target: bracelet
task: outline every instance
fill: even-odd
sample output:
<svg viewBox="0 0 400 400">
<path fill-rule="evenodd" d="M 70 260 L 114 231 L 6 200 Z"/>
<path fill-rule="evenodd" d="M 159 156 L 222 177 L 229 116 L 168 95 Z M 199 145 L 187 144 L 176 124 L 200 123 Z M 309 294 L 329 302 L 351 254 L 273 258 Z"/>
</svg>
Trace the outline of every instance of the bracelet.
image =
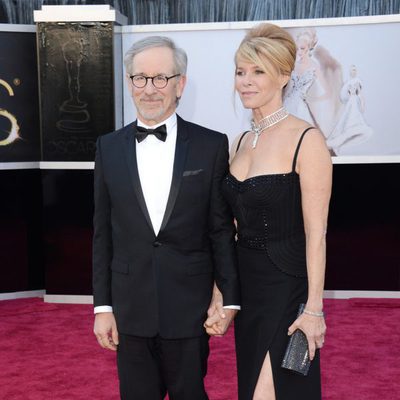
<svg viewBox="0 0 400 400">
<path fill-rule="evenodd" d="M 305 309 L 303 312 L 305 314 L 310 315 L 316 317 L 324 317 L 324 312 L 320 311 L 322 312 L 313 312 Z"/>
</svg>

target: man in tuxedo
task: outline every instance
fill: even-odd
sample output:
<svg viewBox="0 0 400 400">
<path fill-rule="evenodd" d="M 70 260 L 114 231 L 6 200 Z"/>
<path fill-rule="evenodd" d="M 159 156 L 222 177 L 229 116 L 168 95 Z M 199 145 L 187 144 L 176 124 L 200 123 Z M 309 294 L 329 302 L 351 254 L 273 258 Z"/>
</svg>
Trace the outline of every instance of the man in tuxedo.
<svg viewBox="0 0 400 400">
<path fill-rule="evenodd" d="M 117 351 L 117 360 L 121 397 L 125 400 L 161 400 L 168 393 L 170 400 L 208 400 L 203 381 L 207 369 L 208 337 L 203 327 L 212 296 L 214 280 L 222 293 L 224 301 L 225 330 L 240 304 L 234 245 L 234 232 L 233 219 L 220 191 L 221 182 L 228 170 L 228 141 L 225 135 L 185 121 L 174 112 L 186 84 L 186 53 L 167 38 L 155 36 L 136 42 L 125 55 L 126 80 L 137 111 L 137 121 L 98 139 L 95 165 L 94 184 L 95 202 L 93 252 L 93 287 L 95 311 L 94 332 L 101 347 Z"/>
</svg>

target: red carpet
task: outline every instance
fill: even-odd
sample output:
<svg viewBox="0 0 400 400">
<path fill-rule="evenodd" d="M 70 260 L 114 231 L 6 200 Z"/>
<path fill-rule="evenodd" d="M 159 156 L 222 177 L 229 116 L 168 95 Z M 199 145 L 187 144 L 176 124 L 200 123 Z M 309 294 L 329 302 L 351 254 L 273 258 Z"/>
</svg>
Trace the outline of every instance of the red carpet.
<svg viewBox="0 0 400 400">
<path fill-rule="evenodd" d="M 42 299 L 21 299 L 23 300 L 0 301 L 0 400 L 118 400 L 117 379 L 114 354 L 99 348 L 92 333 L 92 305 L 64 305 L 43 303 Z M 354 299 L 350 300 L 325 300 L 328 326 L 328 334 L 322 356 L 323 400 L 400 400 L 400 335 L 399 331 L 400 311 L 400 299 Z M 209 373 L 206 381 L 210 400 L 236 400 L 235 361 L 233 339 L 233 328 L 225 337 L 211 340 L 211 354 L 209 362 Z"/>
</svg>

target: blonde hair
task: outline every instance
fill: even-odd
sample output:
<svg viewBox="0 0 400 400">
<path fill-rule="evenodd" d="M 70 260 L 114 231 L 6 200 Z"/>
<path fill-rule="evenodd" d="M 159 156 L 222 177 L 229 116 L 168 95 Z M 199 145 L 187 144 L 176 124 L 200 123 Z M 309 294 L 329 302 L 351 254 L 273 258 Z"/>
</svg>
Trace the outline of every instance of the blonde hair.
<svg viewBox="0 0 400 400">
<path fill-rule="evenodd" d="M 294 68 L 296 56 L 296 45 L 290 34 L 282 28 L 269 23 L 262 23 L 251 29 L 246 35 L 235 54 L 235 62 L 237 66 L 238 59 L 257 65 L 273 78 L 277 79 L 281 75 L 290 75 Z"/>
</svg>

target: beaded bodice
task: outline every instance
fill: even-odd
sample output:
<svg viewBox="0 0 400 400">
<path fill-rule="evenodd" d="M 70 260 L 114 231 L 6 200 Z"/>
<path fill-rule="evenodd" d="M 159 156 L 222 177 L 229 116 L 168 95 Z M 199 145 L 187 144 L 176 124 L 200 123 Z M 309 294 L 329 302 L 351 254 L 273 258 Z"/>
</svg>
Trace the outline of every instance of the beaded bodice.
<svg viewBox="0 0 400 400">
<path fill-rule="evenodd" d="M 257 248 L 264 248 L 267 240 L 279 240 L 297 233 L 304 231 L 301 208 L 301 201 L 299 177 L 294 171 L 286 174 L 263 175 L 250 178 L 242 182 L 237 180 L 231 173 L 226 176 L 223 189 L 226 197 L 231 206 L 237 222 L 238 238 L 247 246 Z"/>
<path fill-rule="evenodd" d="M 305 238 L 301 199 L 300 178 L 295 171 L 296 159 L 298 150 L 305 131 L 300 140 L 293 162 L 293 169 L 289 173 L 260 175 L 241 181 L 237 180 L 232 174 L 228 173 L 224 180 L 222 189 L 224 196 L 230 205 L 237 223 L 238 244 L 251 249 L 265 251 L 275 265 L 287 273 L 299 276 L 306 276 Z"/>
</svg>

